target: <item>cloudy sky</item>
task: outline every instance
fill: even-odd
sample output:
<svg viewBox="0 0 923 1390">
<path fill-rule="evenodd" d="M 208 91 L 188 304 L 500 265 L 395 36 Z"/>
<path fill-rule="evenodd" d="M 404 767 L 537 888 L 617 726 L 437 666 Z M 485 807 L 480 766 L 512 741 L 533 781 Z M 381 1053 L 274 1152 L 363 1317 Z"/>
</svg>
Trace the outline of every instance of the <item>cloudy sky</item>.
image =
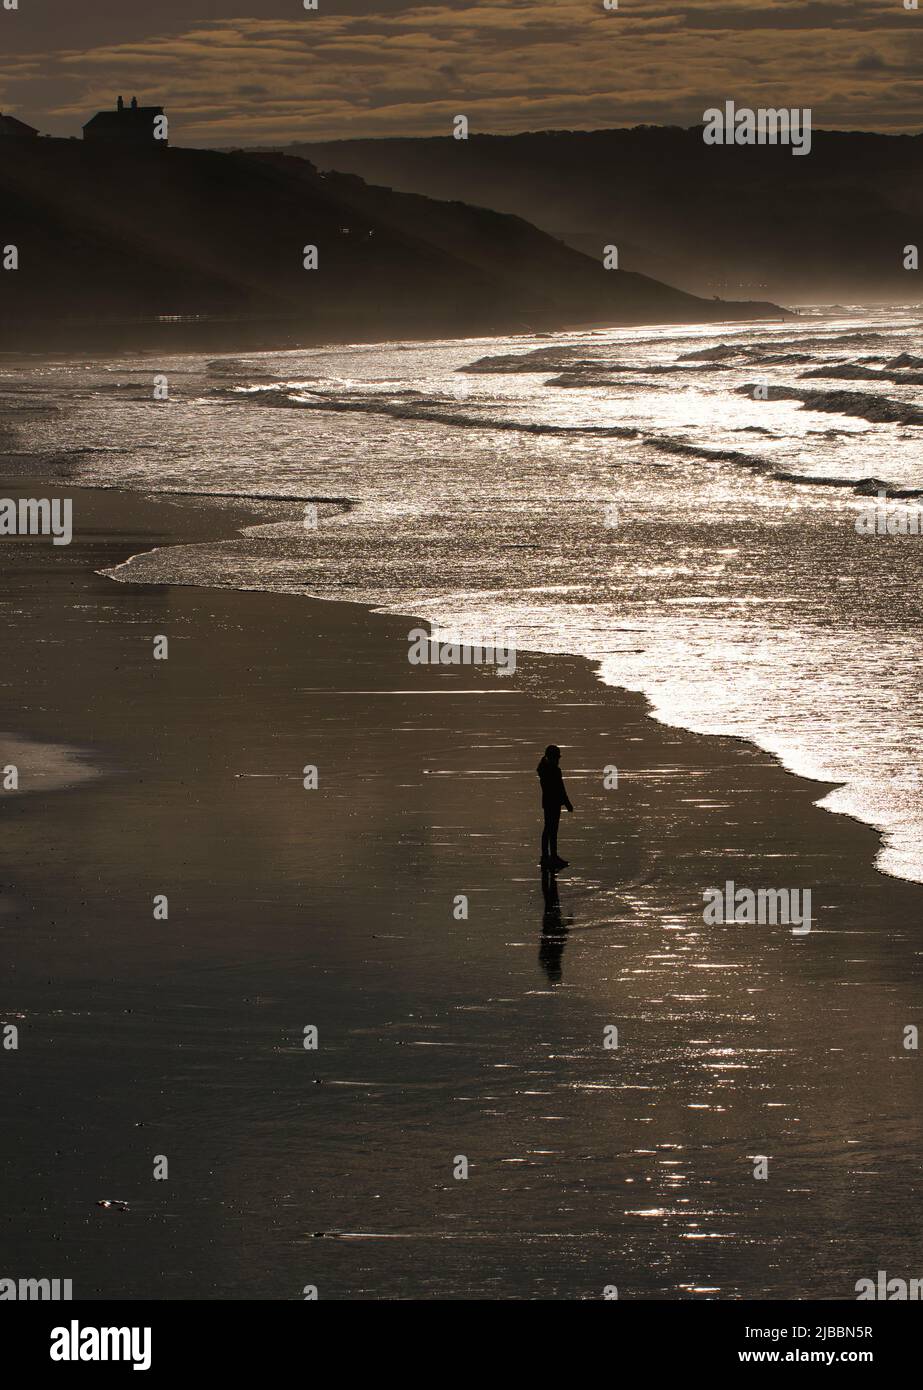
<svg viewBox="0 0 923 1390">
<path fill-rule="evenodd" d="M 305 10 L 303 0 L 18 0 L 18 10 L 5 10 L 0 0 L 0 107 L 54 135 L 73 135 L 96 109 L 113 106 L 118 93 L 167 106 L 173 143 L 215 145 L 404 134 L 446 134 L 458 112 L 468 115 L 472 132 L 699 122 L 705 108 L 733 98 L 739 105 L 811 107 L 814 126 L 912 132 L 923 130 L 923 9 L 905 10 L 903 0 L 726 0 L 618 0 L 618 10 L 607 12 L 601 0 L 448 0 L 427 4 L 390 0 L 317 0 L 317 11 Z"/>
</svg>

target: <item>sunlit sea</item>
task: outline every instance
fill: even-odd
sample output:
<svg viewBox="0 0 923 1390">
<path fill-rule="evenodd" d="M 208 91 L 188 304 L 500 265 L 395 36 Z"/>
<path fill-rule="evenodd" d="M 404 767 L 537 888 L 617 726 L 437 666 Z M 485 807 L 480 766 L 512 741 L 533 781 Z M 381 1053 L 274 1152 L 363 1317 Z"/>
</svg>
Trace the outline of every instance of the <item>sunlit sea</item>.
<svg viewBox="0 0 923 1390">
<path fill-rule="evenodd" d="M 817 792 L 827 809 L 859 818 L 884 832 L 878 867 L 892 875 L 923 882 L 923 651 L 919 638 L 923 568 L 923 316 L 919 308 L 815 310 L 770 323 L 601 330 L 478 340 L 379 344 L 251 354 L 4 359 L 0 366 L 1 441 L 26 470 L 78 486 L 105 485 L 154 492 L 256 500 L 260 522 L 221 544 L 176 547 L 133 557 L 112 578 L 295 592 L 423 617 L 463 640 L 499 636 L 525 650 L 580 654 L 596 662 L 603 681 L 645 693 L 658 719 L 699 732 L 740 736 L 778 756 L 791 771 L 837 785 Z"/>
</svg>

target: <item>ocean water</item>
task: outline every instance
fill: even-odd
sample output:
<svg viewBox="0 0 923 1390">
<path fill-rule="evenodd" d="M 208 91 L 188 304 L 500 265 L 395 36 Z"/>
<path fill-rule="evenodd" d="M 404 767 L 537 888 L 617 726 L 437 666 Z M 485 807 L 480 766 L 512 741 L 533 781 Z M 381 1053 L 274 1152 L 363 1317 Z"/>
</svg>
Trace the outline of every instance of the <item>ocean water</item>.
<svg viewBox="0 0 923 1390">
<path fill-rule="evenodd" d="M 246 355 L 12 360 L 0 363 L 0 430 L 23 470 L 74 487 L 96 485 L 198 495 L 218 507 L 229 497 L 254 499 L 260 521 L 222 544 L 175 547 L 133 557 L 111 573 L 113 579 L 298 592 L 425 618 L 463 640 L 500 639 L 531 650 L 580 654 L 597 663 L 602 681 L 645 693 L 658 719 L 699 732 L 740 736 L 777 755 L 791 771 L 837 785 L 818 789 L 824 807 L 874 825 L 884 834 L 878 866 L 886 873 L 923 882 L 923 649 L 919 640 L 923 565 L 923 318 L 919 308 L 812 311 L 779 323 L 600 330 L 498 339 L 320 348 Z M 154 377 L 166 376 L 170 398 L 154 400 Z"/>
</svg>

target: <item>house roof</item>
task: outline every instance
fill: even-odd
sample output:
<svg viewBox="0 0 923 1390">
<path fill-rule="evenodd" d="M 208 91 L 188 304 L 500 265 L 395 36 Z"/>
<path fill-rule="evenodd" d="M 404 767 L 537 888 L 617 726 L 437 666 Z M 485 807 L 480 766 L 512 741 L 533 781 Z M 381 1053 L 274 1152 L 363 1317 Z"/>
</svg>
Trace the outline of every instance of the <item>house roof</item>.
<svg viewBox="0 0 923 1390">
<path fill-rule="evenodd" d="M 34 136 L 39 133 L 36 129 L 14 117 L 0 113 L 0 135 Z"/>
<path fill-rule="evenodd" d="M 98 112 L 84 125 L 82 129 L 106 127 L 121 130 L 144 127 L 148 128 L 155 118 L 164 114 L 164 108 L 160 106 L 126 107 L 122 110 Z"/>
</svg>

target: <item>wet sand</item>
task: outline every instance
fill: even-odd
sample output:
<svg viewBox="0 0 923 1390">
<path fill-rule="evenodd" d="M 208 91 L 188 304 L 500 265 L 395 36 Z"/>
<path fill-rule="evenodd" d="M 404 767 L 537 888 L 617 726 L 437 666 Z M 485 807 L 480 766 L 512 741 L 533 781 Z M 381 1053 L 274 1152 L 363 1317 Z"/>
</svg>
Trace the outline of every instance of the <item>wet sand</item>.
<svg viewBox="0 0 923 1390">
<path fill-rule="evenodd" d="M 75 1298 L 299 1299 L 314 1284 L 321 1298 L 599 1298 L 608 1284 L 628 1298 L 850 1298 L 862 1276 L 919 1277 L 923 1138 L 919 1053 L 903 1050 L 903 1029 L 921 1020 L 923 889 L 875 872 L 876 833 L 812 805 L 828 788 L 787 775 L 771 758 L 739 742 L 694 736 L 651 721 L 642 698 L 603 687 L 583 660 L 520 655 L 517 675 L 504 681 L 490 668 L 410 667 L 406 620 L 297 597 L 116 583 L 93 572 L 154 545 L 226 536 L 247 517 L 106 491 L 74 491 L 74 544 L 6 539 L 0 547 L 4 633 L 0 753 L 20 759 L 20 790 L 0 792 L 0 1021 L 19 1027 L 19 1050 L 1 1052 L 6 1140 L 2 1147 L 4 1276 L 73 1278 Z M 704 925 L 702 891 L 730 878 L 740 886 L 812 888 L 814 929 L 803 937 L 782 926 Z M 576 815 L 562 818 L 559 904 L 545 903 L 537 865 L 540 824 L 535 764 L 546 742 L 559 742 Z M 169 660 L 153 660 L 154 636 L 169 637 Z M 154 920 L 156 894 L 168 895 L 169 919 Z M 753 1178 L 755 1155 L 769 1157 L 768 1179 Z M 319 1028 L 318 1050 L 303 1048 L 305 1026 Z M 17 481 L 3 495 L 48 495 Z M 318 766 L 317 790 L 302 786 L 307 764 Z M 618 789 L 604 788 L 606 765 L 619 767 Z M 607 1025 L 618 1027 L 619 1049 L 603 1047 Z M 453 1177 L 460 1154 L 471 1164 L 467 1181 Z M 166 1181 L 153 1178 L 158 1155 L 169 1161 Z"/>
</svg>

